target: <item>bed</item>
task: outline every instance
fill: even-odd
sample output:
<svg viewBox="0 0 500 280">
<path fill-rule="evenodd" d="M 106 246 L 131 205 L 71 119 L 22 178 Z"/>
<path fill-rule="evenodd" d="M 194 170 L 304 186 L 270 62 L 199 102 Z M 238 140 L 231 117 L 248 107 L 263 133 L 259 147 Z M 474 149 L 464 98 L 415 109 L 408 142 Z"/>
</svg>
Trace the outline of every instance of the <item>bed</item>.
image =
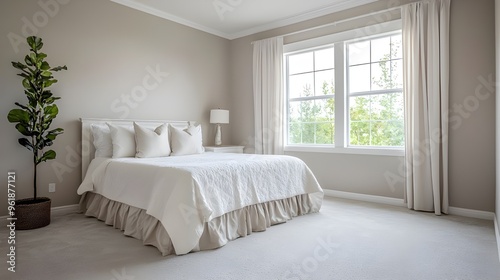
<svg viewBox="0 0 500 280">
<path fill-rule="evenodd" d="M 305 163 L 298 158 L 287 156 L 212 153 L 199 151 L 193 154 L 174 156 L 175 143 L 171 143 L 172 155 L 167 156 L 134 158 L 129 156 L 114 158 L 96 155 L 92 130 L 95 126 L 109 124 L 122 127 L 130 127 L 134 121 L 130 120 L 82 119 L 82 175 L 84 179 L 78 189 L 78 194 L 82 195 L 80 206 L 84 214 L 98 219 L 123 231 L 125 235 L 142 240 L 143 244 L 155 246 L 164 255 L 176 254 L 180 255 L 195 251 L 214 249 L 225 245 L 227 242 L 287 221 L 296 216 L 318 212 L 322 205 L 323 192 L 316 179 Z M 192 122 L 180 121 L 135 121 L 135 125 L 154 130 L 169 123 L 169 141 L 177 141 L 170 130 L 188 131 L 188 127 L 192 127 Z M 136 134 L 136 142 L 140 139 Z"/>
</svg>

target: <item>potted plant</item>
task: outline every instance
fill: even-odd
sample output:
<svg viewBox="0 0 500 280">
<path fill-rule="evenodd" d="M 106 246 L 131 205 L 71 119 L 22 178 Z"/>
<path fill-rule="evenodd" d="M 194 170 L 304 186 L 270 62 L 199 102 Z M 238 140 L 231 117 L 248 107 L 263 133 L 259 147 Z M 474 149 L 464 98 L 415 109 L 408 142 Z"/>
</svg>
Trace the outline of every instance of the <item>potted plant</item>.
<svg viewBox="0 0 500 280">
<path fill-rule="evenodd" d="M 22 72 L 17 75 L 23 78 L 22 83 L 28 102 L 24 105 L 17 102 L 15 104 L 18 108 L 12 109 L 8 114 L 8 122 L 17 124 L 14 126 L 24 136 L 18 139 L 19 144 L 25 147 L 32 152 L 34 169 L 33 186 L 34 193 L 33 198 L 16 200 L 14 215 L 17 219 L 16 224 L 16 229 L 32 229 L 47 226 L 50 222 L 50 206 L 51 202 L 50 198 L 37 196 L 37 167 L 40 163 L 56 158 L 56 152 L 52 150 L 43 151 L 45 148 L 51 146 L 57 135 L 64 133 L 62 128 L 50 129 L 50 125 L 58 113 L 58 107 L 54 102 L 60 98 L 53 95 L 48 88 L 57 82 L 52 75 L 53 71 L 67 70 L 67 66 L 50 67 L 49 63 L 44 60 L 48 56 L 40 51 L 43 46 L 42 39 L 34 36 L 27 37 L 27 42 L 31 52 L 23 58 L 25 63 L 19 62 L 11 62 L 14 67 Z"/>
</svg>

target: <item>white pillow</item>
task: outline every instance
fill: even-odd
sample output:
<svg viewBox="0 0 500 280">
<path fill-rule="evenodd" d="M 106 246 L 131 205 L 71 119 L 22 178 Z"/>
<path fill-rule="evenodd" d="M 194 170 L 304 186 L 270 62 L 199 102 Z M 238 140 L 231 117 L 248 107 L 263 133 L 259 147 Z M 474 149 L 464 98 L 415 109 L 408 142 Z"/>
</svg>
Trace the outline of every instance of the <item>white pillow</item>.
<svg viewBox="0 0 500 280">
<path fill-rule="evenodd" d="M 200 154 L 204 152 L 204 148 L 202 142 L 202 131 L 200 125 L 196 126 L 189 126 L 188 128 L 184 129 L 177 128 L 169 125 L 171 136 L 171 140 L 172 156 L 188 155 L 195 154 Z"/>
<path fill-rule="evenodd" d="M 91 129 L 93 137 L 93 142 L 95 149 L 95 157 L 104 157 L 108 158 L 112 157 L 113 153 L 113 149 L 110 130 L 108 126 L 104 124 L 92 124 Z"/>
<path fill-rule="evenodd" d="M 133 127 L 129 127 L 117 126 L 112 124 L 106 123 L 109 127 L 110 130 L 113 149 L 112 158 L 130 157 L 134 157 L 136 153 L 135 135 Z"/>
<path fill-rule="evenodd" d="M 136 145 L 136 152 L 135 157 L 139 158 L 160 157 L 164 157 L 169 156 L 171 152 L 170 147 L 168 133 L 168 125 L 164 124 L 158 127 L 154 130 L 144 127 L 134 122 L 135 137 Z"/>
</svg>

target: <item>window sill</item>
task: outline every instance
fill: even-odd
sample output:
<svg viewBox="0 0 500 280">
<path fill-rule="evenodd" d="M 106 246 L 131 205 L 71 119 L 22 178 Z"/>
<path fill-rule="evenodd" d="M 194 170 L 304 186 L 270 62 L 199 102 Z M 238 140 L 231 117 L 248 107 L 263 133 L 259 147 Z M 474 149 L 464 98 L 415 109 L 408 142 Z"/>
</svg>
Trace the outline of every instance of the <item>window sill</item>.
<svg viewBox="0 0 500 280">
<path fill-rule="evenodd" d="M 363 147 L 337 147 L 326 145 L 316 145 L 312 146 L 302 145 L 289 145 L 284 147 L 284 152 L 301 152 L 324 153 L 352 154 L 363 155 L 391 156 L 404 157 L 404 148 L 392 148 L 382 147 L 384 148 L 371 147 L 367 148 Z"/>
</svg>

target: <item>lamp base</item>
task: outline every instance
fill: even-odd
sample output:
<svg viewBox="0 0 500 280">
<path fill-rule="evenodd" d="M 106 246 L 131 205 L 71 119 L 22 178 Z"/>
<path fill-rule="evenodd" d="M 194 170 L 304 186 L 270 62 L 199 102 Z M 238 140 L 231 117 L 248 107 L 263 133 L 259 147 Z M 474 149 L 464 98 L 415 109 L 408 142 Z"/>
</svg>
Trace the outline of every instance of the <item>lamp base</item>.
<svg viewBox="0 0 500 280">
<path fill-rule="evenodd" d="M 215 144 L 216 146 L 220 146 L 222 144 L 221 137 L 221 128 L 220 124 L 217 124 L 216 127 Z"/>
</svg>

